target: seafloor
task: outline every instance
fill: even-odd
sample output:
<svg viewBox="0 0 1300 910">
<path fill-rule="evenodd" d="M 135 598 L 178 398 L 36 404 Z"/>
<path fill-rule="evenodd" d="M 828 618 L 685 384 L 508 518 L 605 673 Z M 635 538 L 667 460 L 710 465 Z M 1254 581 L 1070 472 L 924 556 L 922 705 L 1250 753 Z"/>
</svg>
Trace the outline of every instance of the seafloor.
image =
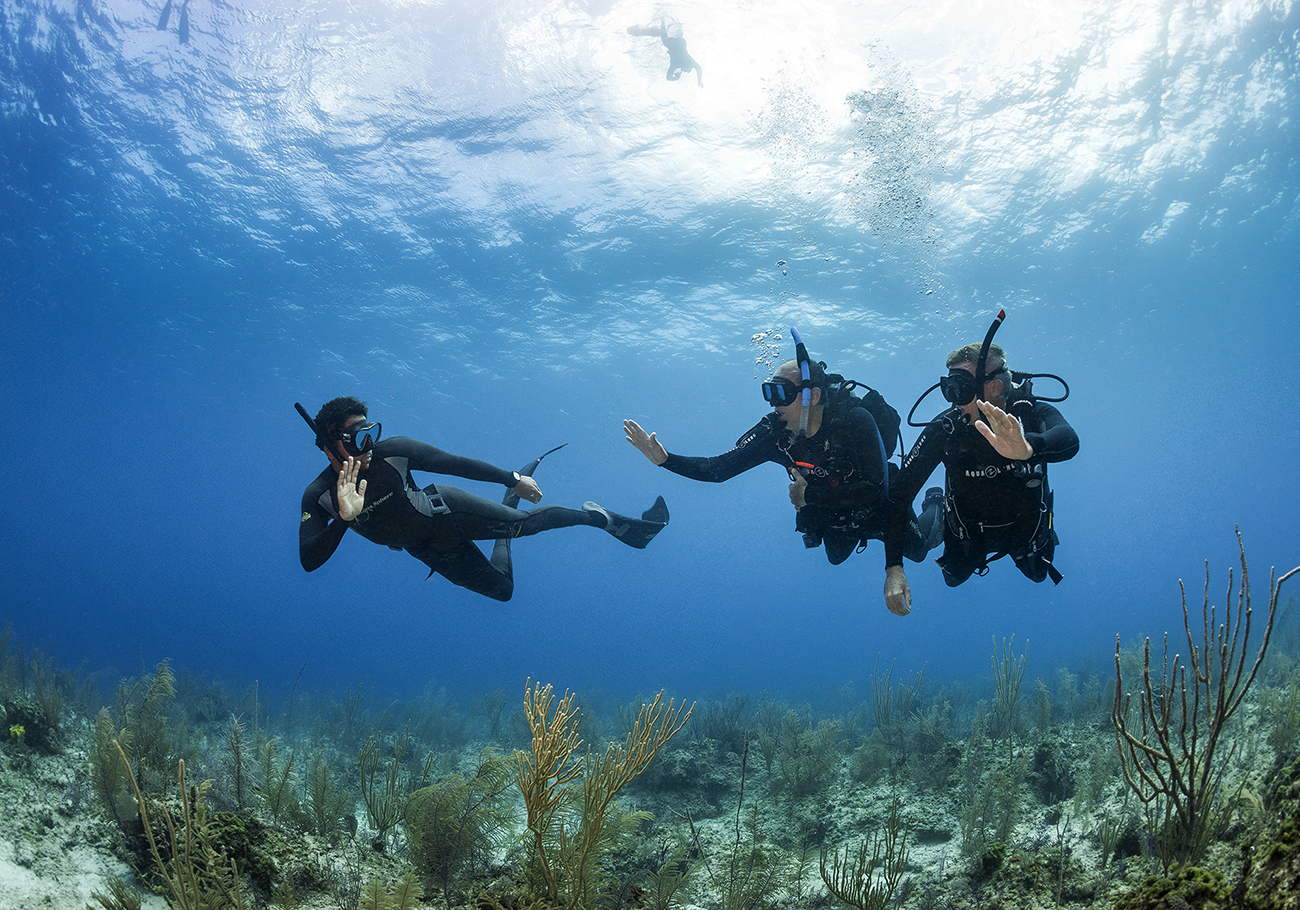
<svg viewBox="0 0 1300 910">
<path fill-rule="evenodd" d="M 1113 718 L 1115 674 L 1056 668 L 1045 674 L 1025 673 L 1024 651 L 996 649 L 987 680 L 939 683 L 879 664 L 865 692 L 845 687 L 814 702 L 747 692 L 698 702 L 684 724 L 610 801 L 596 836 L 588 828 L 598 763 L 609 745 L 624 747 L 648 698 L 627 703 L 579 692 L 571 705 L 581 745 L 559 756 L 584 773 L 546 792 L 556 800 L 541 854 L 528 822 L 520 771 L 541 759 L 525 713 L 525 693 L 497 691 L 463 702 L 437 690 L 397 703 L 366 687 L 270 699 L 255 686 L 219 683 L 163 661 L 138 678 L 107 681 L 79 676 L 26 647 L 14 649 L 11 629 L 0 639 L 5 738 L 0 764 L 0 908 L 107 908 L 191 906 L 523 908 L 527 907 L 866 908 L 1267 908 L 1300 907 L 1294 888 L 1300 868 L 1300 636 L 1285 612 L 1259 674 L 1209 757 L 1207 708 L 1172 733 L 1196 731 L 1210 789 L 1199 843 L 1190 855 L 1160 814 L 1162 801 L 1144 805 L 1124 777 Z M 160 869 L 207 892 L 198 903 L 169 892 Z M 1141 653 L 1125 649 L 1125 690 L 1140 690 Z M 141 823 L 132 777 L 143 794 L 158 858 Z M 829 890 L 838 858 L 847 901 Z M 580 886 L 574 870 L 582 844 L 590 848 Z"/>
</svg>

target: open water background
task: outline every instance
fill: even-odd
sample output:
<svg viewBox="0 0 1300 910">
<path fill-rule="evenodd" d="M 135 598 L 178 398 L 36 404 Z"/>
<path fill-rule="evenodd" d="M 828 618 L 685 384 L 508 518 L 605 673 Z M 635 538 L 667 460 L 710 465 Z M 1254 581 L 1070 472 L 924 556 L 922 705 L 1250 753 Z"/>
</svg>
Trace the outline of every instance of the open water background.
<svg viewBox="0 0 1300 910">
<path fill-rule="evenodd" d="M 661 688 L 692 698 L 735 691 L 828 692 L 869 681 L 878 657 L 933 678 L 987 677 L 996 642 L 1028 643 L 1030 680 L 1062 666 L 1108 675 L 1115 641 L 1182 632 L 1177 579 L 1187 579 L 1195 608 L 1209 558 L 1212 600 L 1222 604 L 1240 525 L 1260 590 L 1270 565 L 1296 565 L 1300 240 L 1300 11 L 1284 0 L 1013 2 L 715 2 L 664 7 L 628 2 L 192 2 L 161 31 L 154 0 L 4 0 L 0 7 L 0 374 L 7 425 L 0 533 L 0 617 L 26 645 L 112 678 L 149 671 L 160 661 L 278 691 L 369 686 L 388 695 L 523 689 L 525 678 L 628 696 Z M 721 486 L 695 484 L 652 467 L 622 439 L 621 419 L 632 416 L 682 454 L 719 454 L 764 413 L 758 386 L 775 354 L 751 339 L 797 325 L 814 356 L 879 389 L 901 413 L 940 375 L 947 350 L 980 338 L 999 306 L 1010 314 L 998 337 L 1016 369 L 1061 373 L 1073 389 L 1062 409 L 1083 439 L 1079 456 L 1052 469 L 1064 584 L 1033 586 L 1007 562 L 951 591 L 933 566 L 908 564 L 916 605 L 907 619 L 884 611 L 880 545 L 834 568 L 795 535 L 781 470 L 766 466 Z M 316 407 L 340 393 L 363 397 L 386 429 L 512 468 L 563 442 L 538 475 L 548 501 L 638 512 L 663 493 L 674 521 L 644 553 L 582 528 L 518 542 L 515 599 L 504 606 L 433 579 L 414 560 L 350 536 L 323 569 L 305 576 L 296 551 L 299 495 L 323 464 L 292 404 Z M 625 31 L 661 13 L 681 21 L 706 83 L 664 81 L 665 48 Z"/>
</svg>

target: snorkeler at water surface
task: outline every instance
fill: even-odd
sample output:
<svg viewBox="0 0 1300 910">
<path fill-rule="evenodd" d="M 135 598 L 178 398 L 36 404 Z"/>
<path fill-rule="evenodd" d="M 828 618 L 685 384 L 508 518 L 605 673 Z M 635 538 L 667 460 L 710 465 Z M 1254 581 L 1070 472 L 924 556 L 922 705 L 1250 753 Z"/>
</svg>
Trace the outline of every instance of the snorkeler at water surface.
<svg viewBox="0 0 1300 910">
<path fill-rule="evenodd" d="M 621 516 L 588 501 L 580 510 L 553 505 L 520 511 L 518 501 L 539 502 L 543 494 L 531 475 L 547 452 L 518 471 L 508 471 L 476 459 L 456 455 L 408 437 L 381 438 L 381 425 L 368 420 L 366 404 L 352 397 L 339 397 L 325 404 L 313 420 L 300 405 L 295 405 L 316 434 L 316 442 L 330 463 L 303 493 L 300 526 L 300 560 L 306 572 L 315 571 L 331 557 L 349 528 L 372 542 L 407 552 L 453 583 L 496 600 L 508 601 L 513 593 L 511 540 L 563 527 L 588 526 L 603 529 L 630 547 L 643 548 L 669 523 L 669 513 L 662 497 L 638 519 Z M 414 469 L 504 485 L 508 490 L 500 503 L 441 482 L 421 487 L 410 474 Z M 490 560 L 477 546 L 476 540 L 496 540 Z"/>
<path fill-rule="evenodd" d="M 634 25 L 627 28 L 629 34 L 641 36 L 659 37 L 669 53 L 670 58 L 665 77 L 667 81 L 678 81 L 684 73 L 696 71 L 698 87 L 702 87 L 702 67 L 687 51 L 687 46 L 682 25 L 664 18 L 658 26 L 646 26 Z"/>
</svg>

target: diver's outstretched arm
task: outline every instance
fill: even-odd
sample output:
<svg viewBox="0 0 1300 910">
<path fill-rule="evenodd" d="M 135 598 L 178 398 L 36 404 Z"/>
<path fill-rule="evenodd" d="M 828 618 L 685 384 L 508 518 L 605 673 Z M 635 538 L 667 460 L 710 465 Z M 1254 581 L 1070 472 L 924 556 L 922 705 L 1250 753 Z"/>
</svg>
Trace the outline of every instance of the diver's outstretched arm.
<svg viewBox="0 0 1300 910">
<path fill-rule="evenodd" d="M 911 597 L 910 588 L 902 566 L 887 566 L 884 588 L 884 594 L 887 607 L 892 613 L 902 616 L 908 615 L 911 610 Z"/>
<path fill-rule="evenodd" d="M 657 466 L 663 465 L 668 460 L 668 454 L 653 432 L 648 434 L 635 421 L 628 419 L 624 421 L 625 438 L 644 455 L 650 461 Z"/>
</svg>

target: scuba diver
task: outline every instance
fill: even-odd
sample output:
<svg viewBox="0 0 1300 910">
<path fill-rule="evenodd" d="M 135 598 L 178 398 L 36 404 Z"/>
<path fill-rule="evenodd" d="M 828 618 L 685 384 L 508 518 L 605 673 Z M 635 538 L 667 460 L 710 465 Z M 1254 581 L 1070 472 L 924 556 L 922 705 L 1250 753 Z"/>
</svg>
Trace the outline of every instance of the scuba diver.
<svg viewBox="0 0 1300 910">
<path fill-rule="evenodd" d="M 796 530 L 802 534 L 806 548 L 824 546 L 828 562 L 837 566 L 873 539 L 883 540 L 892 513 L 888 492 L 895 466 L 887 461 L 898 443 L 899 416 L 877 391 L 869 389 L 863 399 L 851 393 L 860 384 L 837 374 L 828 374 L 824 363 L 811 361 L 797 332 L 792 329 L 798 358 L 779 367 L 772 379 L 762 384 L 764 399 L 775 408 L 740 438 L 730 451 L 715 457 L 691 457 L 668 453 L 654 433 L 648 433 L 633 420 L 624 420 L 625 438 L 654 464 L 690 479 L 720 483 L 768 461 L 782 466 L 790 477 L 789 496 L 796 513 Z M 942 490 L 935 488 L 925 500 L 922 517 L 907 516 L 900 531 L 900 546 L 910 560 L 919 561 L 940 540 Z"/>
<path fill-rule="evenodd" d="M 702 67 L 686 50 L 687 44 L 681 24 L 676 22 L 671 23 L 665 18 L 660 21 L 660 26 L 644 26 L 634 25 L 627 28 L 629 34 L 641 36 L 659 37 L 669 53 L 670 58 L 666 74 L 666 81 L 678 81 L 683 73 L 696 72 L 698 86 L 702 87 Z"/>
<path fill-rule="evenodd" d="M 895 508 L 886 540 L 886 576 L 884 594 L 888 609 L 901 616 L 911 612 L 911 593 L 900 559 L 908 537 L 910 503 L 941 461 L 946 474 L 944 551 L 937 561 L 950 588 L 963 584 L 972 574 L 985 575 L 990 562 L 1008 554 L 1024 575 L 1038 584 L 1050 576 L 1056 585 L 1063 578 L 1052 562 L 1058 539 L 1053 526 L 1053 495 L 1047 484 L 1047 464 L 1066 461 L 1078 453 L 1078 435 L 1052 403 L 1064 401 L 1070 391 L 1062 378 L 1049 374 L 1028 374 L 1009 371 L 1005 351 L 991 341 L 1006 314 L 1001 310 L 981 344 L 970 344 L 952 352 L 947 359 L 948 375 L 925 392 L 909 412 L 909 425 L 925 427 L 905 459 L 891 493 Z M 913 424 L 910 416 L 935 387 L 952 406 L 928 424 Z M 1031 380 L 1045 376 L 1061 383 L 1066 393 L 1058 399 L 1033 395 Z"/>
<path fill-rule="evenodd" d="M 603 529 L 630 547 L 643 548 L 669 523 L 669 513 L 662 497 L 638 519 L 625 517 L 588 501 L 580 510 L 551 505 L 525 511 L 516 508 L 521 498 L 536 504 L 543 494 L 531 475 L 548 452 L 514 473 L 407 437 L 381 439 L 381 425 L 368 420 L 366 403 L 342 396 L 326 403 L 313 420 L 299 403 L 296 408 L 316 434 L 316 443 L 330 463 L 303 493 L 300 527 L 300 557 L 304 570 L 312 572 L 328 561 L 349 528 L 371 541 L 407 552 L 457 585 L 499 601 L 509 601 L 513 592 L 511 539 L 563 527 L 590 526 Z M 503 485 L 508 489 L 501 504 L 443 483 L 420 487 L 410 471 L 428 471 Z M 475 540 L 496 540 L 490 561 L 476 545 Z"/>
</svg>

